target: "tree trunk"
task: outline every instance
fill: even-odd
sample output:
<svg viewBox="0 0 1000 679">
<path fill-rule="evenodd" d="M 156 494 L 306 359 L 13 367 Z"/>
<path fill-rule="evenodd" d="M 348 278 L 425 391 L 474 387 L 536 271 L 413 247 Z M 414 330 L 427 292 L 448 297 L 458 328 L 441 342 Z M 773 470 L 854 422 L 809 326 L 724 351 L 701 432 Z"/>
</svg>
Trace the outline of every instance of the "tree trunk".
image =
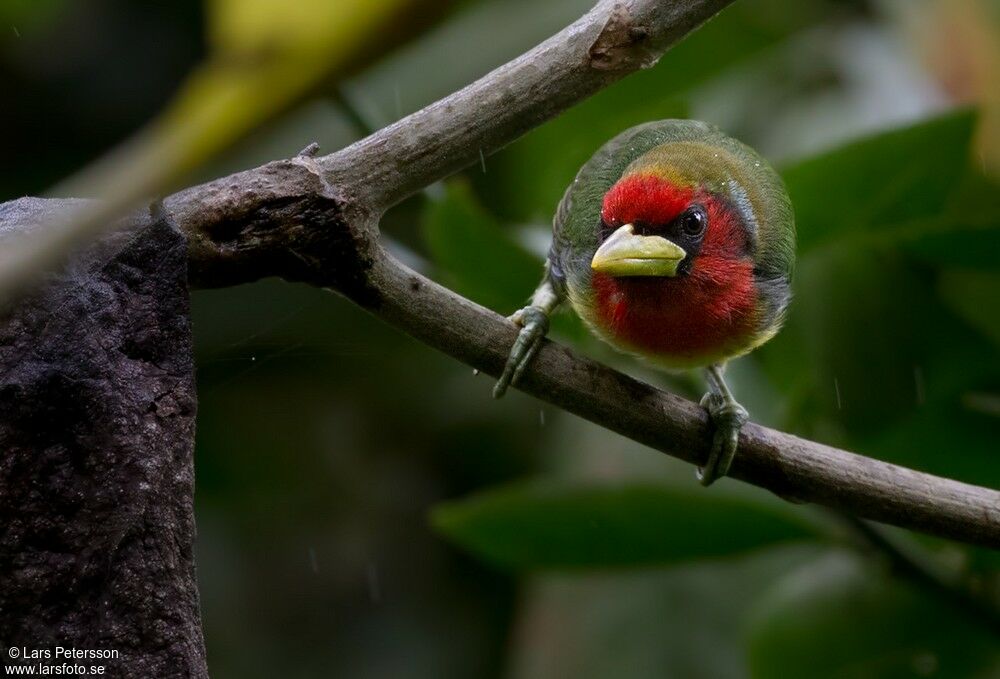
<svg viewBox="0 0 1000 679">
<path fill-rule="evenodd" d="M 190 329 L 185 240 L 164 216 L 140 215 L 125 220 L 130 228 L 117 231 L 75 257 L 61 272 L 50 274 L 34 293 L 0 321 L 0 655 L 7 664 L 104 666 L 103 676 L 137 678 L 207 677 L 193 559 L 193 448 L 196 401 Z M 0 205 L 0 248 L 11 237 L 44 224 L 77 201 L 23 199 Z M 68 649 L 90 657 L 66 657 Z"/>
</svg>

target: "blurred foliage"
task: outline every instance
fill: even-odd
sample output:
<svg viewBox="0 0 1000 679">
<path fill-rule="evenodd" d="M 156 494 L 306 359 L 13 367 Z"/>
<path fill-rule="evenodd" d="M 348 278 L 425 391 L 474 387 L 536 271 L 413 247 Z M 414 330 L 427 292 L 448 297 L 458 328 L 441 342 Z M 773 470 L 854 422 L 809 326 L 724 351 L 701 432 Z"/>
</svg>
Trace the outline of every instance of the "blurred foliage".
<svg viewBox="0 0 1000 679">
<path fill-rule="evenodd" d="M 191 165 L 197 164 L 285 108 L 324 75 L 342 68 L 406 4 L 405 0 L 346 1 L 334 3 L 320 1 L 300 2 L 290 5 L 272 0 L 216 0 L 207 3 L 209 56 L 203 65 L 195 71 L 167 112 L 154 139 L 161 135 L 176 144 L 178 135 Z"/>
<path fill-rule="evenodd" d="M 441 198 L 430 201 L 422 222 L 423 234 L 427 248 L 435 263 L 441 268 L 449 287 L 483 305 L 496 309 L 514 309 L 530 295 L 530 286 L 538 277 L 542 261 L 512 239 L 495 218 L 478 204 L 465 182 L 450 182 Z"/>
<path fill-rule="evenodd" d="M 833 552 L 805 565 L 779 580 L 763 595 L 750 617 L 749 662 L 752 677 L 764 679 L 804 676 L 820 679 L 865 679 L 871 677 L 891 679 L 926 676 L 973 677 L 984 679 L 998 675 L 1000 665 L 995 634 L 968 620 L 961 611 L 927 597 L 848 555 Z"/>
<path fill-rule="evenodd" d="M 637 73 L 602 91 L 551 122 L 529 133 L 490 163 L 490 172 L 475 176 L 490 207 L 505 218 L 517 220 L 549 220 L 567 186 L 580 167 L 604 142 L 626 128 L 649 120 L 686 116 L 689 109 L 682 95 L 725 69 L 764 50 L 815 20 L 822 14 L 821 5 L 806 3 L 797 6 L 767 0 L 754 3 L 737 3 L 670 51 L 662 66 Z M 523 172 L 526 167 L 534 168 L 532 172 Z"/>
<path fill-rule="evenodd" d="M 741 498 L 709 497 L 693 488 L 679 489 L 656 485 L 586 486 L 578 482 L 559 484 L 534 482 L 495 490 L 462 501 L 437 507 L 431 521 L 439 531 L 493 563 L 510 568 L 570 569 L 619 566 L 666 565 L 686 560 L 721 557 L 780 543 L 816 537 L 816 530 L 795 513 Z"/>
<path fill-rule="evenodd" d="M 969 411 L 962 402 L 965 392 L 987 388 L 1000 377 L 1000 355 L 981 329 L 998 313 L 987 288 L 965 289 L 984 296 L 955 299 L 940 282 L 955 279 L 956 268 L 968 264 L 967 250 L 987 250 L 1000 239 L 1000 205 L 996 192 L 971 161 L 969 150 L 973 118 L 962 112 L 860 141 L 793 165 L 783 172 L 797 213 L 801 245 L 796 290 L 799 302 L 784 331 L 756 357 L 782 392 L 792 395 L 786 427 L 910 466 L 980 484 L 1000 486 L 1000 470 L 993 460 L 1000 421 Z M 981 308 L 979 323 L 968 323 L 955 304 Z"/>
<path fill-rule="evenodd" d="M 409 21 L 416 15 L 437 16 L 447 0 L 426 3 L 419 11 L 413 0 L 304 0 L 290 5 L 280 0 L 216 0 L 206 3 L 208 18 L 208 55 L 202 63 L 194 69 L 163 111 L 133 138 L 60 184 L 55 192 L 73 195 L 96 195 L 103 199 L 72 225 L 54 224 L 54 232 L 76 229 L 83 233 L 94 232 L 151 196 L 165 196 L 196 169 L 314 91 L 329 78 L 343 78 L 364 62 L 413 34 L 399 27 L 411 24 L 419 31 L 426 23 Z M 28 243 L 24 257 L 31 257 Z"/>
<path fill-rule="evenodd" d="M 850 238 L 885 242 L 889 239 L 908 240 L 908 231 L 935 228 L 940 231 L 958 230 L 962 223 L 944 220 L 957 215 L 944 215 L 946 204 L 965 174 L 974 120 L 970 114 L 959 113 L 907 128 L 893 131 L 851 143 L 829 152 L 800 161 L 782 171 L 799 223 L 797 249 L 799 258 L 806 258 L 825 245 L 840 245 Z"/>
<path fill-rule="evenodd" d="M 192 75 L 152 136 L 172 146 L 180 144 L 186 155 L 180 169 L 199 164 L 292 104 L 328 77 L 342 77 L 364 60 L 391 47 L 401 19 L 414 13 L 415 3 L 410 0 L 309 0 L 290 4 L 276 0 L 212 0 L 207 3 L 209 58 Z M 445 2 L 434 2 L 421 9 L 435 15 L 437 11 L 430 6 L 443 6 Z"/>
<path fill-rule="evenodd" d="M 631 677 L 989 677 L 1000 673 L 998 645 L 968 616 L 844 549 L 813 513 L 732 481 L 702 492 L 688 467 L 517 394 L 494 403 L 489 381 L 387 328 L 326 292 L 268 281 L 235 289 L 195 292 L 193 303 L 200 398 L 197 462 L 198 564 L 210 664 L 215 677 Z M 981 139 L 996 139 L 994 95 L 981 71 L 970 87 L 914 60 L 908 22 L 918 14 L 948 17 L 973 0 L 926 0 L 916 3 L 741 0 L 669 52 L 656 67 L 628 77 L 458 176 L 396 208 L 385 220 L 391 246 L 412 265 L 504 315 L 524 304 L 540 277 L 551 213 L 581 163 L 608 138 L 636 122 L 692 114 L 722 125 L 778 162 L 796 207 L 800 245 L 795 300 L 787 326 L 771 343 L 731 367 L 733 387 L 758 421 L 873 456 L 982 485 L 1000 486 L 1000 198 Z M 184 165 L 207 177 L 293 153 L 316 138 L 330 151 L 361 133 L 326 92 L 335 85 L 373 126 L 390 122 L 513 57 L 589 9 L 590 0 L 470 0 L 457 4 L 392 0 L 368 3 L 181 2 L 146 8 L 124 0 L 0 4 L 0 19 L 12 25 L 0 53 L 0 84 L 18 95 L 0 113 L 12 162 L 0 177 L 4 198 L 40 192 L 161 113 L 180 136 L 153 156 L 164 175 Z M 664 378 L 594 342 L 571 313 L 559 315 L 554 335 L 584 351 L 696 397 L 698 377 Z M 925 539 L 934 556 L 967 568 L 986 596 L 998 588 L 997 554 Z M 977 49 L 947 49 L 948 75 L 983 63 Z"/>
<path fill-rule="evenodd" d="M 521 622 L 513 643 L 510 676 L 527 679 L 628 677 L 632 679 L 748 677 L 749 673 L 745 645 L 745 613 L 783 570 L 794 569 L 811 558 L 812 550 L 800 547 L 763 550 L 752 556 L 697 561 L 666 568 L 650 568 L 565 574 L 548 573 L 535 577 L 525 588 Z"/>
<path fill-rule="evenodd" d="M 36 24 L 36 22 L 43 22 L 52 17 L 55 12 L 59 10 L 65 0 L 5 0 L 0 6 L 0 23 L 8 24 L 14 28 L 16 35 L 20 30 L 18 24 L 22 26 Z"/>
<path fill-rule="evenodd" d="M 539 279 L 544 257 L 535 255 L 510 235 L 497 219 L 480 205 L 466 182 L 454 181 L 446 184 L 444 194 L 430 197 L 421 216 L 422 233 L 427 250 L 433 261 L 440 269 L 449 287 L 478 303 L 508 315 L 526 304 Z M 586 341 L 586 331 L 577 317 L 562 313 L 552 320 L 552 330 L 555 336 L 579 342 Z"/>
</svg>

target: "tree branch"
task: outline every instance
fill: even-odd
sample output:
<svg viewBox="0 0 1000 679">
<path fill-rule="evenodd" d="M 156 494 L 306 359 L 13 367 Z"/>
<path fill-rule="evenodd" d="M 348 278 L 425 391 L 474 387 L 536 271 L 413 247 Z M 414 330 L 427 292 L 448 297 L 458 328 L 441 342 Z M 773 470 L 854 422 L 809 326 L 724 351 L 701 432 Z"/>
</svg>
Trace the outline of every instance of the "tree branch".
<svg viewBox="0 0 1000 679">
<path fill-rule="evenodd" d="M 481 154 L 492 153 L 538 125 L 637 69 L 652 67 L 664 51 L 733 1 L 729 0 L 602 0 L 585 16 L 551 38 L 469 86 L 320 161 L 332 184 L 353 186 L 363 203 L 385 209 L 424 187 L 478 161 Z"/>
<path fill-rule="evenodd" d="M 806 440 L 751 423 L 744 427 L 730 476 L 770 490 L 787 499 L 833 507 L 861 517 L 962 541 L 1000 549 L 1000 492 L 926 474 Z M 547 342 L 518 386 L 522 390 L 627 437 L 685 461 L 701 465 L 707 457 L 710 438 L 706 412 L 697 405 L 577 355 L 561 345 Z M 381 296 L 379 304 L 369 310 L 418 339 L 489 374 L 499 375 L 518 330 L 509 321 L 406 269 L 383 251 L 370 270 L 370 280 Z"/>
<path fill-rule="evenodd" d="M 480 151 L 490 152 L 629 72 L 653 63 L 661 52 L 726 4 L 729 0 L 688 0 L 670 3 L 649 0 L 605 1 L 577 22 L 544 43 L 464 89 L 339 152 L 318 159 L 305 154 L 189 189 L 166 199 L 167 208 L 190 237 L 191 280 L 196 285 L 215 287 L 276 275 L 336 290 L 395 327 L 494 377 L 500 372 L 518 330 L 505 318 L 451 292 L 395 261 L 378 243 L 378 219 L 386 208 L 426 185 L 478 160 Z M 1000 493 L 875 460 L 749 423 L 744 429 L 730 475 L 799 502 L 812 502 L 870 519 L 965 542 L 1000 548 Z M 706 459 L 709 430 L 706 414 L 699 406 L 584 358 L 548 341 L 519 385 L 522 390 L 641 443 L 696 465 Z"/>
<path fill-rule="evenodd" d="M 653 66 L 664 51 L 734 0 L 601 0 L 589 13 L 545 42 L 461 90 L 336 153 L 317 158 L 305 157 L 279 161 L 187 190 L 166 199 L 166 206 L 192 237 L 193 283 L 213 287 L 274 275 L 315 283 L 316 262 L 286 262 L 289 249 L 299 255 L 331 245 L 318 243 L 323 228 L 301 230 L 298 211 L 339 224 L 348 216 L 355 224 L 377 222 L 361 218 L 380 214 L 403 198 L 475 162 L 580 101 L 638 69 Z M 378 230 L 373 228 L 366 235 L 373 241 Z M 301 237 L 311 241 L 311 246 L 298 241 Z"/>
</svg>

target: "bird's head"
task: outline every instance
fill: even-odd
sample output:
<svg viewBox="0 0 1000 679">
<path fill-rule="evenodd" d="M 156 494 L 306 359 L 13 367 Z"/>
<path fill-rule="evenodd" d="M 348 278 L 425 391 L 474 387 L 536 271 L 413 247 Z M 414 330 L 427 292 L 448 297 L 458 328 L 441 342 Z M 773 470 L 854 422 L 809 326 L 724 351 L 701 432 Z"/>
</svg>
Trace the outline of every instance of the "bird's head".
<svg viewBox="0 0 1000 679">
<path fill-rule="evenodd" d="M 691 157 L 675 144 L 668 150 L 654 149 L 630 165 L 603 197 L 597 249 L 590 264 L 593 272 L 615 278 L 634 277 L 655 277 L 678 278 L 700 273 L 715 278 L 724 273 L 719 266 L 751 258 L 753 233 L 752 214 L 734 199 L 733 188 L 739 187 L 731 181 L 722 181 L 710 170 L 720 163 L 690 162 Z"/>
</svg>

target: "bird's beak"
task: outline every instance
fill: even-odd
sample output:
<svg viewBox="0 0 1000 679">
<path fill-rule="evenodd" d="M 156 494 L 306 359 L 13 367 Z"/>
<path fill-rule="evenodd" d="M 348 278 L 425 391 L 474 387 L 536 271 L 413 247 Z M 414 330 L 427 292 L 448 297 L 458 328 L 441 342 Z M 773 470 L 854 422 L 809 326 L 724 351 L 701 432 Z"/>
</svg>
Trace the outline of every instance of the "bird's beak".
<svg viewBox="0 0 1000 679">
<path fill-rule="evenodd" d="M 679 265 L 686 255 L 685 250 L 668 239 L 658 236 L 647 236 L 635 235 L 632 224 L 626 224 L 617 229 L 601 245 L 593 257 L 591 265 L 593 271 L 617 277 L 634 276 L 675 276 Z"/>
</svg>

